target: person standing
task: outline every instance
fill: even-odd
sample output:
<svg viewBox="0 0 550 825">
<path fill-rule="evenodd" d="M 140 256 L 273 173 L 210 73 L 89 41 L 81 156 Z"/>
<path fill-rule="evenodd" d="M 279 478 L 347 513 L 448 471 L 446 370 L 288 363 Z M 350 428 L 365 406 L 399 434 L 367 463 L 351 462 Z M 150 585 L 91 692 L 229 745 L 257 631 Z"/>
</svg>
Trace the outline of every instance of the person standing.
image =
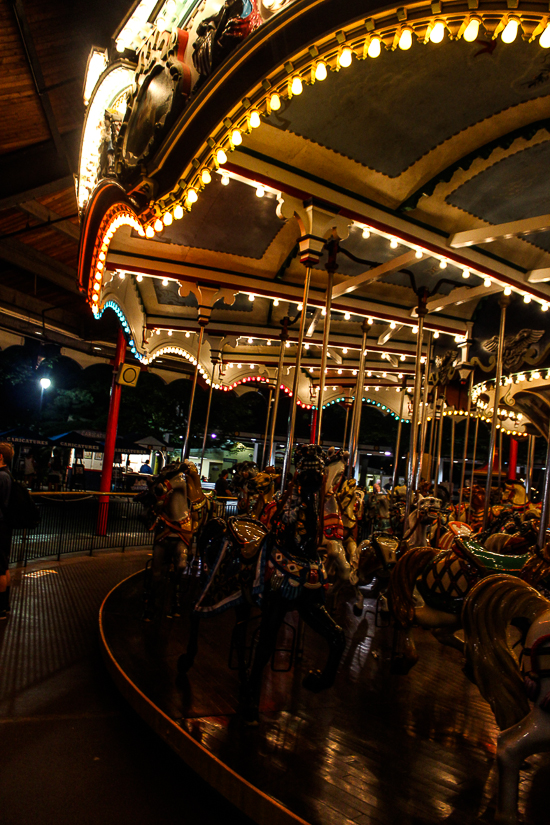
<svg viewBox="0 0 550 825">
<path fill-rule="evenodd" d="M 140 468 L 139 473 L 142 474 L 153 474 L 153 471 L 150 465 L 150 464 L 149 460 L 146 460 L 142 466 Z"/>
<path fill-rule="evenodd" d="M 3 442 L 0 445 L 0 620 L 6 620 L 10 611 L 9 597 L 10 585 L 9 558 L 10 554 L 12 533 L 7 517 L 12 480 L 9 469 L 9 465 L 13 458 L 14 450 L 11 444 Z"/>
<path fill-rule="evenodd" d="M 228 470 L 224 468 L 221 472 L 215 484 L 215 491 L 217 496 L 223 497 L 227 497 L 231 495 L 231 487 L 230 483 L 228 479 Z"/>
</svg>

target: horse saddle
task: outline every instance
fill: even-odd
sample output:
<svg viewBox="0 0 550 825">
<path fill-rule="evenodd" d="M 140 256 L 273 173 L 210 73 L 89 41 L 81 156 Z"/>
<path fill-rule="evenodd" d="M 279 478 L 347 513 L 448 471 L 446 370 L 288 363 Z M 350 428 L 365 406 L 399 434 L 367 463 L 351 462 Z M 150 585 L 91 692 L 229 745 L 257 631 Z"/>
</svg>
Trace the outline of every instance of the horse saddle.
<svg viewBox="0 0 550 825">
<path fill-rule="evenodd" d="M 235 542 L 239 545 L 241 554 L 246 559 L 251 559 L 256 555 L 260 547 L 268 532 L 264 525 L 256 519 L 249 517 L 231 517 L 227 520 L 230 533 Z"/>
<path fill-rule="evenodd" d="M 455 546 L 458 553 L 471 562 L 484 574 L 501 573 L 506 573 L 517 576 L 530 557 L 530 553 L 526 553 L 521 555 L 503 555 L 486 550 L 483 546 L 473 539 L 457 536 L 455 540 Z"/>
</svg>

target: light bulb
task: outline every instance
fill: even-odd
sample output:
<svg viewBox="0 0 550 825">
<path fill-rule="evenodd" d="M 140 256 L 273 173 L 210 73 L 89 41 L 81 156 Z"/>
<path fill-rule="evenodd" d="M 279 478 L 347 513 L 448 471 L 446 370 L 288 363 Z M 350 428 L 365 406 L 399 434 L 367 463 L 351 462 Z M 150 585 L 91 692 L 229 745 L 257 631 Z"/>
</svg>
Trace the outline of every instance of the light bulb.
<svg viewBox="0 0 550 825">
<path fill-rule="evenodd" d="M 506 296 L 510 296 L 512 291 L 510 286 L 509 288 L 509 286 L 504 289 L 504 295 Z"/>
<path fill-rule="evenodd" d="M 221 178 L 221 184 L 225 186 L 227 186 L 228 185 L 230 180 L 229 175 L 225 174 L 223 174 Z"/>
<path fill-rule="evenodd" d="M 290 342 L 288 341 L 286 341 L 285 346 L 286 348 L 290 348 Z"/>
<path fill-rule="evenodd" d="M 254 302 L 255 298 L 255 295 L 251 293 L 248 296 L 248 298 L 250 302 Z"/>
<path fill-rule="evenodd" d="M 179 220 L 183 217 L 184 212 L 182 207 L 181 204 L 177 204 L 175 208 L 174 207 L 173 215 L 174 219 Z"/>
<path fill-rule="evenodd" d="M 476 40 L 478 36 L 480 23 L 480 19 L 476 17 L 471 17 L 469 22 L 464 32 L 463 36 L 464 40 L 468 42 L 472 42 Z"/>
<path fill-rule="evenodd" d="M 297 311 L 300 312 L 303 310 L 303 305 L 304 304 L 300 303 L 298 304 L 297 305 Z"/>
<path fill-rule="evenodd" d="M 235 147 L 241 144 L 242 144 L 242 135 L 239 129 L 235 129 L 231 134 L 231 141 Z"/>
<path fill-rule="evenodd" d="M 443 39 L 445 32 L 445 25 L 443 21 L 437 20 L 434 25 L 430 33 L 429 39 L 433 43 L 440 43 Z"/>
<path fill-rule="evenodd" d="M 163 222 L 165 226 L 169 226 L 172 224 L 173 218 L 172 214 L 170 212 L 166 212 L 163 217 Z"/>
<path fill-rule="evenodd" d="M 322 316 L 326 316 L 327 312 L 326 314 L 326 309 L 324 306 L 321 311 L 322 312 Z"/>
<path fill-rule="evenodd" d="M 541 35 L 539 39 L 539 45 L 543 48 L 550 48 L 550 22 L 544 30 Z"/>
<path fill-rule="evenodd" d="M 196 190 L 192 188 L 190 188 L 187 193 L 187 199 L 190 203 L 194 203 L 198 201 L 198 196 Z"/>
<path fill-rule="evenodd" d="M 346 347 L 342 348 L 342 354 L 346 354 L 348 353 L 348 349 Z"/>
<path fill-rule="evenodd" d="M 411 48 L 412 44 L 412 30 L 406 27 L 402 30 L 399 41 L 398 45 L 401 50 L 407 50 Z"/>
<path fill-rule="evenodd" d="M 447 267 L 447 261 L 443 260 L 440 260 L 439 264 L 439 268 L 442 269 L 448 268 Z"/>
<path fill-rule="evenodd" d="M 398 243 L 397 239 L 393 238 L 390 241 L 390 248 L 394 249 L 397 248 L 398 244 Z"/>
<path fill-rule="evenodd" d="M 259 184 L 256 190 L 256 196 L 261 198 L 262 197 L 265 195 L 265 190 L 263 186 Z"/>
<path fill-rule="evenodd" d="M 349 312 L 346 312 L 344 316 L 344 319 L 347 321 L 349 321 L 351 316 Z"/>
<path fill-rule="evenodd" d="M 368 57 L 375 58 L 379 56 L 381 52 L 381 45 L 379 37 L 373 37 L 370 42 L 368 49 Z"/>
<path fill-rule="evenodd" d="M 227 156 L 225 152 L 221 147 L 217 152 L 216 157 L 218 164 L 221 165 L 225 164 L 227 161 Z"/>
<path fill-rule="evenodd" d="M 364 228 L 362 232 L 362 235 L 363 239 L 369 239 L 370 237 L 370 231 L 368 228 Z"/>
<path fill-rule="evenodd" d="M 549 307 L 549 304 L 547 303 L 542 303 L 541 306 L 541 310 L 544 312 L 548 311 Z"/>
<path fill-rule="evenodd" d="M 418 259 L 421 259 L 423 255 L 423 253 L 421 249 L 417 249 L 415 253 L 415 257 Z"/>
<path fill-rule="evenodd" d="M 418 326 L 414 326 L 413 328 L 412 326 L 412 333 L 416 335 L 417 333 L 418 335 Z"/>
<path fill-rule="evenodd" d="M 470 277 L 470 273 L 469 269 L 464 269 L 462 273 L 462 277 L 465 279 L 467 279 Z"/>
<path fill-rule="evenodd" d="M 315 79 L 319 81 L 324 81 L 327 77 L 327 69 L 326 65 L 324 61 L 320 61 L 316 64 L 315 75 Z"/>
<path fill-rule="evenodd" d="M 167 278 L 165 278 L 162 280 L 162 284 L 164 287 L 168 286 L 169 282 Z"/>
<path fill-rule="evenodd" d="M 508 20 L 507 24 L 501 35 L 502 42 L 509 44 L 515 41 L 517 35 L 519 24 L 519 19 L 511 16 Z"/>
<path fill-rule="evenodd" d="M 433 335 L 434 338 L 437 339 L 438 339 L 440 335 L 439 331 L 435 331 Z"/>
<path fill-rule="evenodd" d="M 292 81 L 291 87 L 291 91 L 293 95 L 300 95 L 303 90 L 303 85 L 300 76 L 295 76 Z"/>
<path fill-rule="evenodd" d="M 153 238 L 155 233 L 154 228 L 150 225 L 149 224 L 146 228 L 146 237 L 149 238 Z"/>
<path fill-rule="evenodd" d="M 279 305 L 279 299 L 275 298 L 277 299 L 274 299 L 273 304 L 274 307 L 278 307 Z"/>
<path fill-rule="evenodd" d="M 159 219 L 157 219 L 154 224 L 154 229 L 157 233 L 158 232 L 162 231 L 163 227 L 163 224 L 161 220 Z"/>
<path fill-rule="evenodd" d="M 487 278 L 484 279 L 484 286 L 487 288 L 491 286 L 491 279 L 487 277 Z"/>
<path fill-rule="evenodd" d="M 273 93 L 270 99 L 270 108 L 272 111 L 276 111 L 280 109 L 281 105 L 281 101 L 279 96 L 277 93 Z"/>
<path fill-rule="evenodd" d="M 252 344 L 253 342 L 253 340 L 250 336 L 248 339 L 248 344 Z"/>
<path fill-rule="evenodd" d="M 396 327 L 396 323 L 392 321 L 390 324 L 390 327 L 393 331 Z"/>
<path fill-rule="evenodd" d="M 201 180 L 204 185 L 208 185 L 211 181 L 211 174 L 209 170 L 210 169 L 204 168 L 201 173 Z"/>
<path fill-rule="evenodd" d="M 249 122 L 251 128 L 258 128 L 261 124 L 260 114 L 258 110 L 254 110 L 250 113 Z"/>
<path fill-rule="evenodd" d="M 370 317 L 367 319 L 367 323 L 370 325 L 374 324 L 373 323 L 373 319 L 374 318 Z"/>
<path fill-rule="evenodd" d="M 524 303 L 528 304 L 529 303 L 530 303 L 532 299 L 530 295 L 526 294 L 524 294 L 523 299 Z"/>
<path fill-rule="evenodd" d="M 185 336 L 186 338 L 190 338 L 190 332 L 188 331 L 186 331 Z"/>
<path fill-rule="evenodd" d="M 143 281 L 143 275 L 141 273 L 136 276 L 136 280 L 139 282 Z"/>
<path fill-rule="evenodd" d="M 349 47 L 345 47 L 338 57 L 338 62 L 341 68 L 345 68 L 349 67 L 352 62 L 352 51 Z"/>
</svg>

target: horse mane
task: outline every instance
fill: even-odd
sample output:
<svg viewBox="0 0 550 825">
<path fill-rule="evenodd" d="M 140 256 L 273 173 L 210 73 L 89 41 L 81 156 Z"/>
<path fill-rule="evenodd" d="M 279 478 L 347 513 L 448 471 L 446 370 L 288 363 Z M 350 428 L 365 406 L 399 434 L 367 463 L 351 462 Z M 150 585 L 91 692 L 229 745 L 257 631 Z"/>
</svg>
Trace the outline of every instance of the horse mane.
<svg viewBox="0 0 550 825">
<path fill-rule="evenodd" d="M 462 618 L 466 641 L 466 655 L 472 666 L 476 682 L 483 697 L 490 705 L 500 729 L 504 730 L 517 723 L 529 713 L 530 709 L 518 661 L 511 650 L 508 641 L 508 627 L 512 621 L 523 618 L 531 624 L 540 613 L 548 609 L 550 603 L 538 591 L 517 577 L 506 575 L 494 575 L 483 579 L 475 585 L 464 603 Z"/>
</svg>

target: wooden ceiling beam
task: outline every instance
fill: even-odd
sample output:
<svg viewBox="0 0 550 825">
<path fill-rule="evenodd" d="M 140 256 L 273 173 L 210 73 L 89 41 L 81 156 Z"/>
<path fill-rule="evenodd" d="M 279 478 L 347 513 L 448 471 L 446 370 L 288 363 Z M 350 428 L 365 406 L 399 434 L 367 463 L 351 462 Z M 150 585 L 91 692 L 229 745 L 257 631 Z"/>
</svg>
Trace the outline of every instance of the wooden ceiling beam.
<svg viewBox="0 0 550 825">
<path fill-rule="evenodd" d="M 333 300 L 343 295 L 349 294 L 363 285 L 404 267 L 414 261 L 418 261 L 415 250 L 409 250 L 408 252 L 356 276 L 347 279 L 333 288 L 332 295 Z"/>
<path fill-rule="evenodd" d="M 79 293 L 77 277 L 75 270 L 63 263 L 58 261 L 53 258 L 14 238 L 0 241 L 0 258 L 27 271 L 44 278 L 73 293 Z"/>
<path fill-rule="evenodd" d="M 34 199 L 19 204 L 19 208 L 23 211 L 32 216 L 39 219 L 46 226 L 43 228 L 49 228 L 48 223 L 55 221 L 57 222 L 51 224 L 51 228 L 68 236 L 72 239 L 78 242 L 80 238 L 80 232 L 79 227 L 75 225 L 68 220 L 59 221 L 59 215 Z M 37 229 L 42 228 L 37 225 Z"/>
</svg>

